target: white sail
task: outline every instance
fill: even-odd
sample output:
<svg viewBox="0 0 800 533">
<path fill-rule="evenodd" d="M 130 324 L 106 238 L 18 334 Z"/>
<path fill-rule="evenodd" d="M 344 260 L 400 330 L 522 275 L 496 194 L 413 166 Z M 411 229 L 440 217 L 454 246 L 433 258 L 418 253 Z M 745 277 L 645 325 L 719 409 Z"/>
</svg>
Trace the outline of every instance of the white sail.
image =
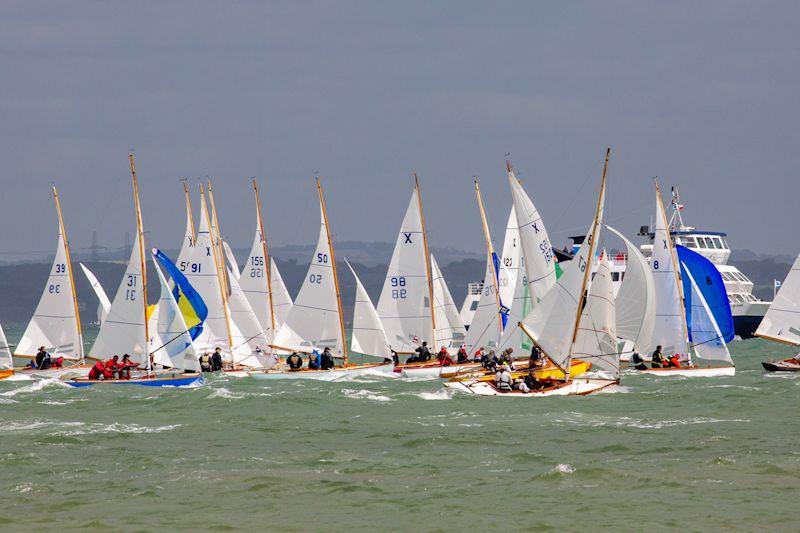
<svg viewBox="0 0 800 533">
<path fill-rule="evenodd" d="M 529 336 L 521 330 L 518 324 L 528 315 L 532 308 L 530 293 L 527 282 L 527 276 L 524 265 L 525 261 L 524 254 L 520 252 L 519 261 L 519 270 L 516 278 L 514 294 L 511 304 L 505 328 L 500 340 L 499 348 L 503 350 L 510 347 L 518 353 L 523 353 L 529 351 L 533 346 Z"/>
<path fill-rule="evenodd" d="M 572 357 L 586 361 L 592 364 L 591 373 L 610 379 L 619 379 L 619 355 L 617 349 L 617 337 L 615 311 L 614 291 L 610 267 L 604 253 L 604 258 L 600 262 L 593 277 L 584 309 L 581 316 L 575 342 L 572 351 Z"/>
<path fill-rule="evenodd" d="M 275 323 L 276 333 L 284 323 L 293 305 L 293 301 L 285 285 L 274 258 L 270 258 L 271 268 L 272 298 L 273 296 L 273 310 L 275 314 Z"/>
<path fill-rule="evenodd" d="M 502 253 L 500 270 L 498 274 L 499 282 L 500 298 L 502 305 L 511 308 L 515 297 L 517 278 L 524 274 L 524 265 L 522 265 L 522 249 L 520 241 L 518 224 L 515 210 L 512 204 L 508 220 Z"/>
<path fill-rule="evenodd" d="M 692 288 L 691 295 L 691 325 L 690 330 L 693 352 L 696 357 L 708 361 L 722 361 L 732 365 L 733 363 L 725 341 L 722 336 L 720 329 L 706 301 L 689 269 L 684 265 L 683 270 L 688 277 Z"/>
<path fill-rule="evenodd" d="M 143 283 L 141 267 L 142 263 L 140 252 L 139 237 L 137 232 L 129 261 L 107 316 L 90 351 L 90 357 L 96 359 L 104 359 L 112 356 L 128 354 L 134 362 L 141 364 L 147 364 L 147 353 L 145 326 L 144 322 Z"/>
<path fill-rule="evenodd" d="M 432 253 L 430 257 L 433 280 L 434 308 L 436 323 L 436 337 L 437 347 L 445 346 L 453 351 L 458 349 L 464 342 L 466 334 L 466 329 L 463 324 L 460 314 L 447 285 L 444 277 Z"/>
<path fill-rule="evenodd" d="M 255 314 L 267 339 L 271 345 L 274 338 L 272 311 L 270 303 L 269 281 L 266 274 L 263 243 L 260 228 L 257 224 L 254 240 L 249 256 L 239 278 L 239 284 Z M 276 329 L 280 326 L 276 317 Z"/>
<path fill-rule="evenodd" d="M 196 239 L 196 245 L 191 248 L 191 252 L 187 261 L 178 265 L 181 270 L 203 300 L 208 308 L 208 315 L 204 323 L 202 332 L 194 341 L 196 349 L 200 352 L 213 351 L 218 346 L 223 353 L 230 353 L 230 347 L 228 333 L 228 324 L 220 287 L 221 283 L 216 266 L 206 202 L 204 194 L 201 192 L 200 222 Z"/>
<path fill-rule="evenodd" d="M 153 356 L 154 363 L 178 369 L 199 371 L 200 367 L 197 354 L 194 348 L 186 323 L 164 275 L 156 261 L 153 261 L 160 285 L 160 295 L 157 307 L 151 320 L 149 351 Z"/>
<path fill-rule="evenodd" d="M 238 280 L 240 275 L 240 269 L 237 261 L 233 252 L 231 248 L 227 242 L 223 240 L 222 243 L 226 259 L 231 267 L 230 275 L 233 275 L 234 278 Z"/>
<path fill-rule="evenodd" d="M 769 308 L 757 329 L 755 335 L 791 344 L 800 345 L 800 255 L 798 255 L 785 279 L 782 283 Z"/>
<path fill-rule="evenodd" d="M 487 259 L 482 292 L 470 327 L 467 331 L 465 341 L 467 353 L 471 358 L 480 347 L 488 350 L 497 348 L 501 333 L 500 310 L 494 284 L 492 278 L 494 269 L 491 264 L 491 258 L 487 255 Z"/>
<path fill-rule="evenodd" d="M 390 358 L 392 353 L 384 329 L 377 312 L 366 290 L 350 264 L 345 260 L 356 281 L 356 293 L 351 338 L 351 351 L 380 358 Z"/>
<path fill-rule="evenodd" d="M 307 274 L 286 320 L 274 339 L 274 347 L 310 352 L 314 348 L 330 347 L 334 353 L 343 353 L 344 343 L 342 336 L 338 303 L 331 259 L 332 255 L 330 250 L 324 217 L 321 204 L 321 219 L 318 243 L 312 258 Z"/>
<path fill-rule="evenodd" d="M 186 197 L 186 227 L 184 236 L 178 256 L 176 265 L 185 273 L 186 266 L 190 260 L 193 247 L 194 247 L 195 238 L 191 208 L 188 195 L 188 190 L 187 188 Z"/>
<path fill-rule="evenodd" d="M 534 341 L 554 363 L 563 369 L 567 369 L 570 361 L 574 330 L 578 319 L 578 306 L 582 296 L 586 268 L 590 269 L 595 252 L 596 244 L 591 237 L 596 234 L 603 217 L 605 192 L 605 182 L 603 181 L 599 195 L 597 213 L 578 251 L 563 269 L 563 273 L 553 287 L 531 311 L 525 319 L 524 324 Z"/>
<path fill-rule="evenodd" d="M 13 359 L 9 343 L 8 342 L 3 329 L 0 324 L 0 369 L 13 369 Z"/>
<path fill-rule="evenodd" d="M 618 337 L 633 342 L 633 351 L 641 354 L 648 353 L 652 350 L 651 341 L 655 319 L 655 286 L 650 266 L 637 247 L 614 228 L 605 226 L 624 241 L 627 249 L 627 258 L 625 274 L 616 298 L 616 329 Z"/>
<path fill-rule="evenodd" d="M 688 354 L 688 345 L 683 298 L 679 270 L 675 262 L 673 245 L 667 225 L 667 221 L 660 194 L 657 188 L 657 200 L 653 246 L 653 250 L 650 264 L 656 296 L 655 301 L 655 318 L 651 341 L 653 347 L 660 345 L 664 354 Z"/>
<path fill-rule="evenodd" d="M 266 357 L 270 342 L 266 337 L 259 321 L 245 294 L 229 268 L 231 291 L 228 301 L 231 322 L 234 327 L 232 331 L 233 363 L 258 368 L 267 366 L 267 358 L 261 356 L 262 352 Z"/>
<path fill-rule="evenodd" d="M 79 263 L 83 271 L 93 290 L 94 290 L 99 302 L 98 307 L 98 323 L 102 323 L 109 311 L 111 306 L 111 302 L 99 281 L 93 273 L 83 263 Z"/>
<path fill-rule="evenodd" d="M 512 194 L 522 248 L 525 258 L 525 267 L 530 297 L 534 306 L 541 300 L 556 283 L 556 274 L 555 265 L 556 261 L 548 235 L 542 220 L 537 210 L 517 179 L 513 171 L 509 168 L 508 176 Z"/>
<path fill-rule="evenodd" d="M 64 236 L 59 224 L 58 241 L 54 260 L 40 300 L 24 333 L 15 350 L 15 354 L 21 356 L 34 356 L 42 345 L 54 357 L 61 357 L 71 360 L 79 360 L 83 358 L 84 352 L 75 306 L 73 287 L 70 277 L 70 267 L 67 263 L 67 251 Z"/>
<path fill-rule="evenodd" d="M 378 312 L 387 334 L 390 345 L 398 352 L 411 352 L 424 341 L 432 343 L 434 339 L 431 316 L 430 293 L 426 263 L 425 248 L 418 189 L 414 188 L 404 219 L 400 230 L 377 307 Z"/>
</svg>

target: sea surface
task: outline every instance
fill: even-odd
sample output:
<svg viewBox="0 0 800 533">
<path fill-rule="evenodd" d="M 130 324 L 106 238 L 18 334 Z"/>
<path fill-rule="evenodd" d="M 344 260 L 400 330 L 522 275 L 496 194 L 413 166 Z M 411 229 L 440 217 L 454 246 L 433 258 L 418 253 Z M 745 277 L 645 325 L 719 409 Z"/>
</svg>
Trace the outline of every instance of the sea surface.
<svg viewBox="0 0 800 533">
<path fill-rule="evenodd" d="M 792 350 L 756 339 L 732 343 L 737 372 L 734 378 L 662 378 L 626 374 L 614 391 L 577 398 L 476 398 L 445 391 L 439 382 L 365 379 L 342 382 L 269 382 L 213 376 L 197 388 L 157 390 L 132 386 L 72 389 L 54 381 L 0 381 L 0 530 L 190 530 L 351 531 L 402 530 L 444 531 L 553 529 L 568 530 L 799 530 L 800 464 L 798 410 L 800 374 L 767 374 L 760 368 L 761 359 L 791 356 Z"/>
</svg>

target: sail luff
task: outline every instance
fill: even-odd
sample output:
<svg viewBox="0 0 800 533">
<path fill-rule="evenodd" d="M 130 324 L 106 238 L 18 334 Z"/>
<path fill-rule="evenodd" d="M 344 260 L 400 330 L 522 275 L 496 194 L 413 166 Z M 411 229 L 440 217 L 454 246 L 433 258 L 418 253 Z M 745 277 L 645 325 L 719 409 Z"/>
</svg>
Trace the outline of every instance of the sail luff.
<svg viewBox="0 0 800 533">
<path fill-rule="evenodd" d="M 492 283 L 495 290 L 495 297 L 497 305 L 497 316 L 499 333 L 502 334 L 503 328 L 503 319 L 500 313 L 501 302 L 500 297 L 500 290 L 498 282 L 499 277 L 495 267 L 494 255 L 495 255 L 486 215 L 477 178 L 475 178 L 474 183 L 476 196 L 481 218 L 486 247 L 489 260 Z"/>
<path fill-rule="evenodd" d="M 82 362 L 85 358 L 85 352 L 82 327 L 74 280 L 73 269 L 71 259 L 69 241 L 60 204 L 60 200 L 55 186 L 53 186 L 53 192 L 58 218 L 60 230 L 64 240 L 64 245 L 66 261 L 66 267 L 72 292 L 72 298 L 74 309 L 75 317 L 80 353 L 80 359 Z"/>
<path fill-rule="evenodd" d="M 143 312 L 144 330 L 145 336 L 143 345 L 145 349 L 147 367 L 149 370 L 151 366 L 150 362 L 148 345 L 149 339 L 149 325 L 147 317 L 147 280 L 146 265 L 144 251 L 144 237 L 142 216 L 138 184 L 135 167 L 134 155 L 130 154 L 129 159 L 134 191 L 134 202 L 136 215 L 140 265 L 141 269 L 142 283 L 142 294 Z"/>
<path fill-rule="evenodd" d="M 211 182 L 207 183 L 209 198 L 211 206 L 210 231 L 210 235 L 212 243 L 213 257 L 217 274 L 226 326 L 229 346 L 230 347 L 232 362 L 234 355 L 234 348 L 232 328 L 228 300 L 228 283 L 227 270 L 225 267 L 224 253 L 222 248 L 216 209 Z"/>
<path fill-rule="evenodd" d="M 419 206 L 420 223 L 422 231 L 425 260 L 426 273 L 429 292 L 431 327 L 432 325 L 432 342 L 431 346 L 436 346 L 436 326 L 434 306 L 434 295 L 430 254 L 427 237 L 425 222 L 418 176 L 415 171 L 414 175 L 415 183 L 415 189 L 417 192 L 417 198 Z"/>
<path fill-rule="evenodd" d="M 196 235 L 190 196 L 189 188 L 186 180 L 182 180 L 183 187 L 185 195 L 185 200 L 187 215 L 187 234 L 191 236 L 191 243 L 194 243 L 195 235 Z"/>
<path fill-rule="evenodd" d="M 344 365 L 348 365 L 348 350 L 347 346 L 340 286 L 339 281 L 335 258 L 334 246 L 332 241 L 329 220 L 327 215 L 326 204 L 320 179 L 316 177 L 316 182 L 325 226 L 332 270 L 338 310 L 342 349 Z"/>
<path fill-rule="evenodd" d="M 264 228 L 262 213 L 262 206 L 257 183 L 254 177 L 252 181 L 256 201 L 258 226 L 260 231 L 263 250 L 264 263 L 264 267 L 267 283 L 268 300 L 270 308 L 271 330 L 273 339 L 276 331 L 275 322 L 275 313 L 272 289 L 271 257 L 269 253 L 268 245 L 266 235 Z"/>
</svg>

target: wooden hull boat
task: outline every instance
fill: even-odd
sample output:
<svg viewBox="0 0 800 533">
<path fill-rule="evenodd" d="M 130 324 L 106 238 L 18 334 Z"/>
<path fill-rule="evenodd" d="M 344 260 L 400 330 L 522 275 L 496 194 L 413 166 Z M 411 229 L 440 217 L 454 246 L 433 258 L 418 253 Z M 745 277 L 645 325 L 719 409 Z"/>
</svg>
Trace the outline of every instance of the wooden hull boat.
<svg viewBox="0 0 800 533">
<path fill-rule="evenodd" d="M 550 383 L 543 383 L 542 387 L 526 393 L 517 390 L 506 392 L 501 391 L 496 388 L 493 381 L 476 380 L 472 381 L 453 381 L 443 384 L 449 389 L 479 396 L 498 396 L 512 398 L 523 398 L 557 396 L 568 396 L 575 395 L 580 396 L 587 395 L 617 384 L 618 380 L 590 379 L 577 378 L 566 382 L 554 381 Z"/>
<path fill-rule="evenodd" d="M 250 371 L 248 375 L 256 379 L 265 380 L 300 379 L 327 381 L 334 381 L 340 379 L 361 376 L 393 377 L 393 363 L 381 363 L 358 365 L 350 365 L 327 370 L 309 370 L 306 368 L 294 371 L 287 368 L 279 368 L 260 371 Z"/>
<path fill-rule="evenodd" d="M 539 380 L 563 380 L 564 374 L 561 370 L 552 365 L 549 365 L 534 371 L 534 376 Z M 494 381 L 494 373 L 485 371 L 483 368 L 478 368 L 476 372 L 469 373 L 458 375 L 453 375 L 451 379 L 460 381 L 469 380 Z M 574 378 L 581 376 L 590 370 L 592 366 L 589 362 L 575 359 L 571 362 L 570 375 Z M 528 372 L 528 364 L 526 360 L 522 364 L 514 363 L 515 370 L 511 373 L 514 378 L 521 377 Z"/>
<path fill-rule="evenodd" d="M 718 367 L 704 368 L 700 367 L 660 368 L 650 368 L 643 370 L 636 370 L 637 373 L 661 376 L 699 377 L 710 377 L 735 376 L 735 367 L 731 366 L 729 367 Z"/>
<path fill-rule="evenodd" d="M 402 363 L 394 367 L 393 371 L 397 377 L 406 378 L 429 379 L 439 379 L 443 373 L 449 375 L 477 370 L 481 368 L 480 363 L 466 363 L 443 366 L 435 360 L 424 362 Z"/>
<path fill-rule="evenodd" d="M 761 362 L 764 369 L 771 372 L 784 371 L 800 371 L 800 361 L 794 358 L 790 358 L 785 360 L 775 361 Z"/>
<path fill-rule="evenodd" d="M 122 385 L 136 385 L 154 387 L 182 387 L 195 385 L 203 383 L 203 376 L 199 373 L 186 373 L 182 374 L 168 374 L 170 375 L 156 374 L 135 376 L 130 379 L 117 379 L 91 380 L 86 377 L 72 378 L 63 381 L 73 387 L 105 386 Z"/>
</svg>

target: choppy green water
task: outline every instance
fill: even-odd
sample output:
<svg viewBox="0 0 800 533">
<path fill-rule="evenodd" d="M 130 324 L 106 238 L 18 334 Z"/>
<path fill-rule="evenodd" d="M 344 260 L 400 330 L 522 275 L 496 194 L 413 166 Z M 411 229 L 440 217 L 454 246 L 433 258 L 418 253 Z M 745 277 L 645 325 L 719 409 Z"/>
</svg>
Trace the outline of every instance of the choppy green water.
<svg viewBox="0 0 800 533">
<path fill-rule="evenodd" d="M 762 340 L 733 343 L 737 374 L 734 378 L 690 379 L 625 375 L 618 392 L 579 398 L 521 399 L 475 398 L 449 394 L 435 381 L 268 382 L 214 377 L 198 388 L 153 390 L 135 387 L 71 389 L 55 383 L 0 382 L 0 487 L 3 496 L 0 529 L 115 528 L 149 531 L 154 529 L 337 530 L 411 529 L 432 530 L 565 528 L 569 530 L 607 529 L 796 530 L 800 464 L 797 400 L 800 389 L 800 375 L 764 374 L 759 361 L 792 352 Z"/>
</svg>

